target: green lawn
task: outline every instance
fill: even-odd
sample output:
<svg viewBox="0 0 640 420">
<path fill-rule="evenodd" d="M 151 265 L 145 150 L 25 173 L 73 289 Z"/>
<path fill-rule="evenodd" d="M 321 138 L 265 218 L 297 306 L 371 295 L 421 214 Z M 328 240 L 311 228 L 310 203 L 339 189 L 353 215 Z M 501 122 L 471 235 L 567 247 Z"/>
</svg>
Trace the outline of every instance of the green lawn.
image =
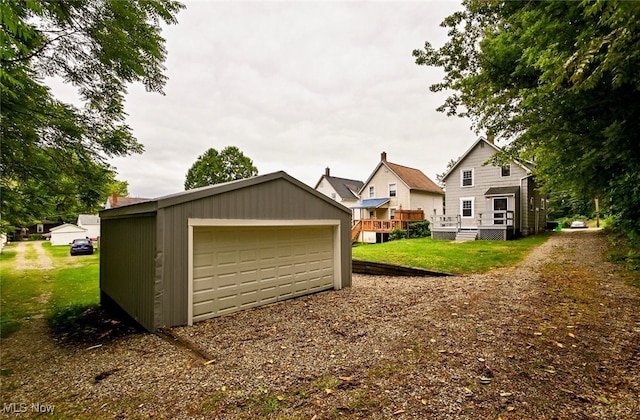
<svg viewBox="0 0 640 420">
<path fill-rule="evenodd" d="M 51 246 L 48 242 L 44 244 L 44 248 L 54 260 L 55 267 L 67 267 L 63 261 L 72 261 L 75 266 L 66 268 L 58 268 L 51 273 L 55 280 L 52 285 L 52 294 L 49 302 L 52 309 L 58 309 L 69 306 L 74 305 L 90 306 L 99 303 L 99 253 L 69 257 L 69 246 Z"/>
<path fill-rule="evenodd" d="M 454 274 L 482 273 L 497 268 L 511 266 L 519 262 L 535 247 L 543 243 L 548 239 L 548 235 L 544 234 L 511 241 L 476 241 L 460 242 L 432 240 L 431 238 L 405 239 L 378 244 L 358 244 L 353 249 L 353 259 L 387 263 L 413 267 Z"/>
<path fill-rule="evenodd" d="M 62 246 L 52 247 L 48 242 L 43 245 L 55 264 L 53 270 L 39 270 L 35 269 L 15 270 L 15 258 L 16 254 L 15 245 L 8 245 L 0 256 L 0 297 L 1 301 L 0 320 L 0 336 L 4 338 L 19 329 L 21 324 L 26 318 L 41 315 L 47 316 L 68 307 L 77 305 L 88 306 L 99 304 L 99 255 L 69 257 L 69 246 Z M 27 261 L 38 257 L 31 245 L 26 252 Z"/>
</svg>

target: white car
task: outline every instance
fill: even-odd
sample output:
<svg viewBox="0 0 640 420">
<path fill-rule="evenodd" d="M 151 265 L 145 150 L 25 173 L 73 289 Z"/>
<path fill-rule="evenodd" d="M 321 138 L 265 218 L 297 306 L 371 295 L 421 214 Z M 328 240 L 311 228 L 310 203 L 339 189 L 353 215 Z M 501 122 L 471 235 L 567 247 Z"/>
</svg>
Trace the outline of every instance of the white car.
<svg viewBox="0 0 640 420">
<path fill-rule="evenodd" d="M 574 220 L 569 227 L 573 229 L 578 228 L 588 228 L 587 222 L 579 220 Z"/>
</svg>

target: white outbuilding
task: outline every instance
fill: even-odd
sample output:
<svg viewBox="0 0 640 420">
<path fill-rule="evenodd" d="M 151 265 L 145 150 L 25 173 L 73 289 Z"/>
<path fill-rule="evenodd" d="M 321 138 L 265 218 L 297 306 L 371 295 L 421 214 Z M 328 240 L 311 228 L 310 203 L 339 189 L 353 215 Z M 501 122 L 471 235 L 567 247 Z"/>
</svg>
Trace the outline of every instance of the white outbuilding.
<svg viewBox="0 0 640 420">
<path fill-rule="evenodd" d="M 80 214 L 77 220 L 77 226 L 82 228 L 87 229 L 86 236 L 95 241 L 100 235 L 100 219 L 98 215 Z"/>
<path fill-rule="evenodd" d="M 56 227 L 50 230 L 51 236 L 50 242 L 52 246 L 68 245 L 75 239 L 85 238 L 88 236 L 87 229 L 80 227 L 76 225 L 67 223 Z"/>
</svg>

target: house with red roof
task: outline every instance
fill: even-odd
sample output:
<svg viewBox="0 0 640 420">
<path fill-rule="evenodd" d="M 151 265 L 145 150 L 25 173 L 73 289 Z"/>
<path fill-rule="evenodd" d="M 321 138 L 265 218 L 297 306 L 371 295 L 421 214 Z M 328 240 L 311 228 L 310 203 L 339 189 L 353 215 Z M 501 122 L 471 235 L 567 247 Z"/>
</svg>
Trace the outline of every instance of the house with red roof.
<svg viewBox="0 0 640 420">
<path fill-rule="evenodd" d="M 140 203 L 145 202 L 153 200 L 149 198 L 131 197 L 124 197 L 118 196 L 118 194 L 114 192 L 108 198 L 104 208 L 108 209 L 126 206 Z"/>
<path fill-rule="evenodd" d="M 397 228 L 407 230 L 409 223 L 423 221 L 433 214 L 443 214 L 443 205 L 444 191 L 420 170 L 387 161 L 387 152 L 382 152 L 380 161 L 362 187 L 358 193 L 360 198 L 359 202 L 352 206 L 354 213 L 354 223 L 351 240 L 374 243 L 387 241 L 391 232 Z"/>
</svg>

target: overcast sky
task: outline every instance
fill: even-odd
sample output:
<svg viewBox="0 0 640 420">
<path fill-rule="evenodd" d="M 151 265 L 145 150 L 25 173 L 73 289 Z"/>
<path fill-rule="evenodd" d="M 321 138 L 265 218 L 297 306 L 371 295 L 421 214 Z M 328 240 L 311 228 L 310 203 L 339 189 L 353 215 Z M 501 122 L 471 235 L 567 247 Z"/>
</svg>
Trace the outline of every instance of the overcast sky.
<svg viewBox="0 0 640 420">
<path fill-rule="evenodd" d="M 447 162 L 465 152 L 476 139 L 468 121 L 435 111 L 446 96 L 430 92 L 428 86 L 443 79 L 440 71 L 415 64 L 411 50 L 423 47 L 426 40 L 439 47 L 446 40 L 446 31 L 438 25 L 447 16 L 461 8 L 460 1 L 446 1 L 398 2 L 223 2 L 186 1 L 187 8 L 178 15 L 179 24 L 167 27 L 163 32 L 168 50 L 166 96 L 145 92 L 141 86 L 131 87 L 126 104 L 129 125 L 146 150 L 143 154 L 112 160 L 120 180 L 128 180 L 130 195 L 151 198 L 182 191 L 186 173 L 198 156 L 211 147 L 219 151 L 230 145 L 236 146 L 253 161 L 260 175 L 281 170 L 313 187 L 328 166 L 332 175 L 365 181 L 379 162 L 381 151 L 387 151 L 388 161 L 420 169 L 432 179 L 445 170 Z"/>
</svg>

